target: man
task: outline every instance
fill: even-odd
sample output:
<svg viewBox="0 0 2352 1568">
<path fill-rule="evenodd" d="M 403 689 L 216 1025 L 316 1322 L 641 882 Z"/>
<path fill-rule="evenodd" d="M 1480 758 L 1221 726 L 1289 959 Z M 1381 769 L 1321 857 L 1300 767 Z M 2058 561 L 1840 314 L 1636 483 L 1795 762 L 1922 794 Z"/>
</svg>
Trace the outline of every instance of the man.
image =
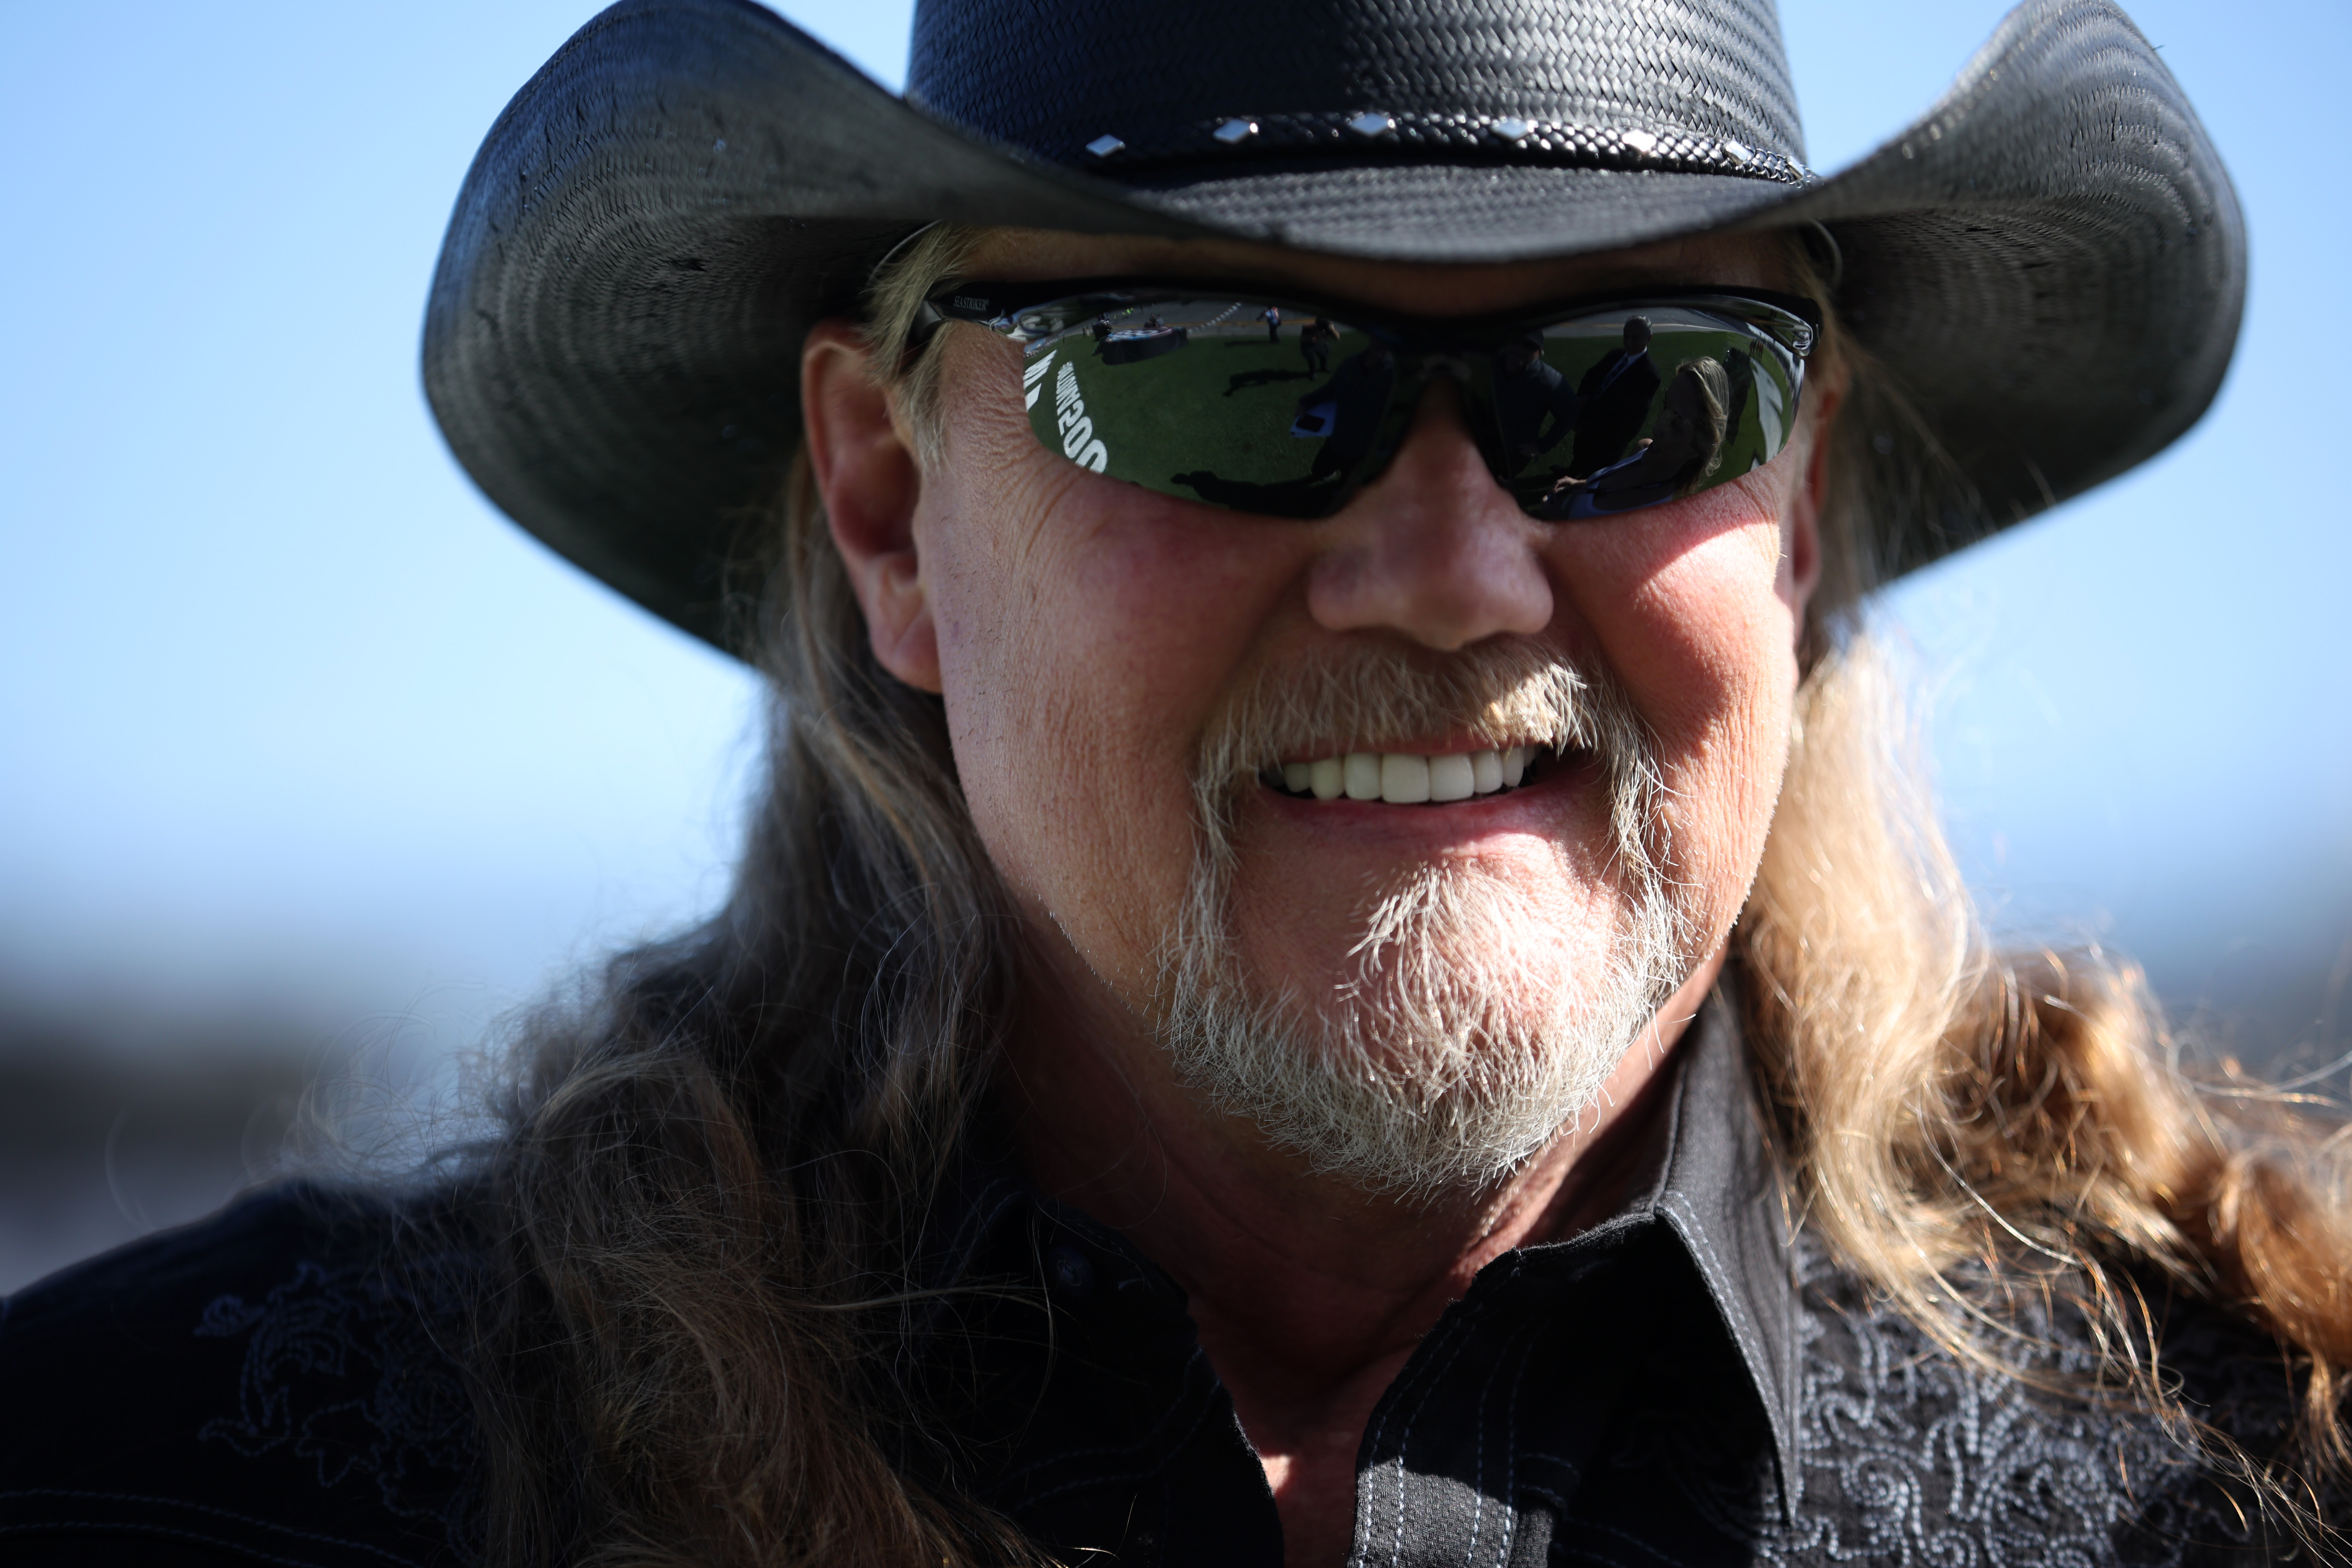
<svg viewBox="0 0 2352 1568">
<path fill-rule="evenodd" d="M 1647 319 L 1636 316 L 1625 321 L 1620 347 L 1610 352 L 1586 372 L 1576 391 L 1585 411 L 1577 432 L 1577 442 L 1570 466 L 1577 478 L 1588 478 L 1624 457 L 1639 435 L 1660 384 L 1661 375 L 1648 355 L 1653 326 Z"/>
<path fill-rule="evenodd" d="M 1773 27 L 1731 5 L 1639 5 L 1586 29 L 1462 1 L 1339 37 L 1322 13 L 1258 13 L 1243 58 L 1220 9 L 969 1 L 919 17 L 908 108 L 765 13 L 716 0 L 656 0 L 608 12 L 530 84 L 492 132 L 454 217 L 427 325 L 426 383 L 456 452 L 515 517 L 647 605 L 764 664 L 778 690 L 775 768 L 729 907 L 707 928 L 621 958 L 588 1004 L 527 1026 L 493 1139 L 413 1198 L 276 1193 L 26 1292 L 0 1330 L 8 1438 L 0 1529 L 56 1562 L 159 1540 L 229 1561 L 1294 1563 L 2213 1562 L 2342 1555 L 2339 1379 L 2352 1363 L 2347 1225 L 2313 1131 L 2282 1120 L 2252 1134 L 2162 1067 L 2149 1016 L 2096 961 L 1986 952 L 1921 801 L 1890 768 L 1893 730 L 1853 608 L 1868 587 L 2150 454 L 2197 417 L 2227 364 L 2244 270 L 2228 182 L 2157 56 L 2111 9 L 2053 3 L 2012 16 L 1925 127 L 1845 176 L 1803 172 Z M 1748 392 L 1784 412 L 1753 471 L 1697 473 L 1605 520 L 1550 521 L 1516 500 L 1474 434 L 1514 335 L 1632 341 L 1634 321 L 1748 355 Z M 1328 313 L 1382 345 L 1381 442 L 1351 453 L 1303 518 L 1206 502 L 1170 473 L 1254 438 L 1191 354 L 1163 354 L 1086 386 L 1100 462 L 1068 453 L 1049 397 L 1109 306 L 1259 309 L 1277 298 Z M 1058 92 L 1034 90 L 1037 28 L 1055 37 Z"/>
<path fill-rule="evenodd" d="M 1298 340 L 1301 353 L 1307 363 L 1309 374 L 1319 375 L 1328 374 L 1330 348 L 1337 341 L 1338 331 L 1326 318 L 1317 317 L 1302 329 Z"/>
<path fill-rule="evenodd" d="M 1381 433 L 1382 417 L 1393 395 L 1397 371 L 1391 346 L 1376 338 L 1359 353 L 1341 363 L 1328 382 L 1300 395 L 1296 405 L 1302 414 L 1324 409 L 1325 431 L 1312 460 L 1308 477 L 1318 481 L 1353 471 L 1370 456 Z"/>
<path fill-rule="evenodd" d="M 1502 445 L 1517 471 L 1558 444 L 1577 425 L 1579 396 L 1558 370 L 1544 361 L 1542 336 L 1532 332 L 1519 334 L 1499 350 L 1496 397 L 1497 422 Z"/>
</svg>

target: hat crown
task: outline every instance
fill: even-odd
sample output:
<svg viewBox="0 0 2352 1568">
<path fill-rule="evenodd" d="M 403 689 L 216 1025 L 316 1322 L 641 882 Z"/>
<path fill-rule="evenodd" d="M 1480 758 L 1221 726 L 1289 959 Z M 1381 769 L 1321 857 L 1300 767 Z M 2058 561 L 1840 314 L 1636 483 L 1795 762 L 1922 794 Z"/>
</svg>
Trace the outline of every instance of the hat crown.
<svg viewBox="0 0 2352 1568">
<path fill-rule="evenodd" d="M 1093 168 L 1115 154 L 1127 166 L 1220 163 L 1237 157 L 1342 152 L 1361 160 L 1371 140 L 1400 148 L 1570 151 L 1622 133 L 1713 144 L 1728 142 L 1801 163 L 1801 132 L 1773 0 L 1194 0 L 1181 7 L 1151 0 L 919 0 L 908 77 L 909 98 L 942 118 L 1055 163 Z"/>
<path fill-rule="evenodd" d="M 527 529 L 643 605 L 723 647 L 746 647 L 739 561 L 761 557 L 802 437 L 797 366 L 812 323 L 854 311 L 876 265 L 920 225 L 940 221 L 1181 238 L 1215 236 L 1392 261 L 1478 264 L 1593 254 L 1691 235 L 1822 223 L 1840 247 L 1842 321 L 1885 374 L 1858 379 L 1841 426 L 1870 437 L 1854 453 L 1890 500 L 1866 519 L 1866 575 L 1902 574 L 2120 472 L 2179 436 L 2210 403 L 2229 363 L 2245 287 L 2244 220 L 2217 153 L 2162 60 L 2110 0 L 2024 0 L 1925 115 L 1857 165 L 1822 180 L 1789 165 L 1798 125 L 1770 0 L 919 0 L 908 105 L 754 0 L 622 0 L 583 29 L 517 96 L 484 142 L 454 212 L 428 305 L 424 372 L 436 419 L 468 472 Z"/>
</svg>

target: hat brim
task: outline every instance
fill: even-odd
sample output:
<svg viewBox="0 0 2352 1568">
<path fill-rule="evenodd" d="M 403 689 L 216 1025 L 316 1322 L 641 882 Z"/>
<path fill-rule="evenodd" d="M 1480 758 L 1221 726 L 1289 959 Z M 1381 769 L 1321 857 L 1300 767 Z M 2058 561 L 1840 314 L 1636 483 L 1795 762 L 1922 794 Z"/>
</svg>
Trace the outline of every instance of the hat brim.
<svg viewBox="0 0 2352 1568">
<path fill-rule="evenodd" d="M 2242 216 L 2219 156 L 2165 66 L 2118 9 L 2092 0 L 2035 0 L 2012 13 L 1941 100 L 1912 126 L 1844 172 L 1799 186 L 1734 175 L 1420 159 L 1218 166 L 1121 184 L 1038 162 L 926 116 L 776 16 L 745 0 L 628 0 L 591 22 L 522 89 L 490 132 L 461 191 L 432 288 L 423 345 L 425 390 L 453 452 L 494 503 L 562 555 L 688 632 L 735 651 L 725 577 L 779 494 L 799 438 L 799 347 L 816 320 L 855 311 L 873 265 L 914 227 L 940 220 L 1072 231 L 1256 240 L 1334 254 L 1423 262 L 1491 262 L 1597 252 L 1702 232 L 1822 223 L 1839 241 L 1841 317 L 1915 416 L 1868 433 L 1893 510 L 1872 520 L 1874 576 L 1912 570 L 2126 469 L 2193 425 L 2217 392 L 2235 342 L 2246 277 Z"/>
</svg>

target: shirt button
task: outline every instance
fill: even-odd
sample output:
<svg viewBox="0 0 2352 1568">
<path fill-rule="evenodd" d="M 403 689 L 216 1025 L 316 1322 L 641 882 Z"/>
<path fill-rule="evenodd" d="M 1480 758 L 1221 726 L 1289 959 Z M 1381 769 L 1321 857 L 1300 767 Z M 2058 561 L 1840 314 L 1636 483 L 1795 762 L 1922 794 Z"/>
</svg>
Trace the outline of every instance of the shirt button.
<svg viewBox="0 0 2352 1568">
<path fill-rule="evenodd" d="M 1066 1243 L 1051 1247 L 1046 1259 L 1049 1278 L 1053 1284 L 1065 1293 L 1075 1298 L 1082 1298 L 1090 1292 L 1096 1281 L 1096 1270 L 1092 1262 L 1077 1248 Z"/>
</svg>

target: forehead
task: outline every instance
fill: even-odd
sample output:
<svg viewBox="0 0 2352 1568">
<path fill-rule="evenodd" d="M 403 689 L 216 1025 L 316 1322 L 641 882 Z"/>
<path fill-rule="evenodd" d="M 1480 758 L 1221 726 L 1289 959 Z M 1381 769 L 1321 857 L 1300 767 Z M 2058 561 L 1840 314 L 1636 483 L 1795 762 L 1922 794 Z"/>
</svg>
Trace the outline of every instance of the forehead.
<svg viewBox="0 0 2352 1568">
<path fill-rule="evenodd" d="M 982 235 L 965 275 L 1005 281 L 1121 276 L 1212 279 L 1229 284 L 1248 283 L 1423 315 L 1482 314 L 1543 301 L 1654 288 L 1715 286 L 1785 289 L 1789 284 L 1781 242 L 1772 234 L 1712 235 L 1581 257 L 1469 266 L 1370 261 L 1239 241 L 1159 239 L 996 228 Z"/>
</svg>

